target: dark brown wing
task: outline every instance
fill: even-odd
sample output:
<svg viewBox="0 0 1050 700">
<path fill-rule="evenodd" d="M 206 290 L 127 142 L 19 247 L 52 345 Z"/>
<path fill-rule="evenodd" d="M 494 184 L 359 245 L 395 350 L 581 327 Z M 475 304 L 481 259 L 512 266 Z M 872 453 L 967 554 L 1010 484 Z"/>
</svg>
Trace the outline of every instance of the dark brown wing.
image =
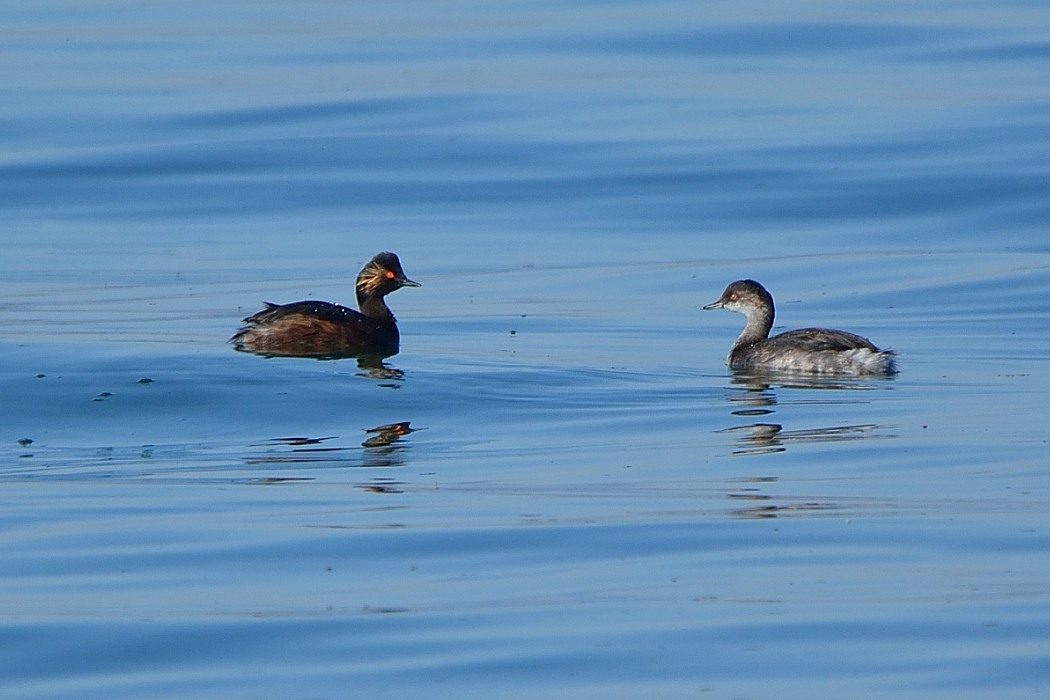
<svg viewBox="0 0 1050 700">
<path fill-rule="evenodd" d="M 790 331 L 771 337 L 763 344 L 771 348 L 782 345 L 786 348 L 794 348 L 812 352 L 827 351 L 846 351 L 860 349 L 867 349 L 873 352 L 880 352 L 867 338 L 845 331 L 820 328 L 804 328 Z"/>
<path fill-rule="evenodd" d="M 261 324 L 270 323 L 291 316 L 302 316 L 335 323 L 352 323 L 367 320 L 364 316 L 357 311 L 343 306 L 322 301 L 308 300 L 281 305 L 265 302 L 265 309 L 244 319 L 245 324 Z"/>
<path fill-rule="evenodd" d="M 386 357 L 398 351 L 399 337 L 395 324 L 375 319 L 343 306 L 317 301 L 303 301 L 282 305 L 267 303 L 263 310 L 245 319 L 245 325 L 230 339 L 236 349 L 266 356 L 289 356 L 327 358 L 350 357 L 370 353 Z"/>
</svg>

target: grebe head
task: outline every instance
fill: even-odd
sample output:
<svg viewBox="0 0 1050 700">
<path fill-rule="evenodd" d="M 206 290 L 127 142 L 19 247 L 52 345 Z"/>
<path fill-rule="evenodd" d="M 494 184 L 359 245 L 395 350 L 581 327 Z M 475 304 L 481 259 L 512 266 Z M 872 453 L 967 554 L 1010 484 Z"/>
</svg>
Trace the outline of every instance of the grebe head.
<svg viewBox="0 0 1050 700">
<path fill-rule="evenodd" d="M 420 284 L 407 278 L 396 254 L 389 252 L 380 252 L 358 274 L 356 282 L 356 290 L 359 303 L 369 297 L 382 297 L 402 287 L 420 287 Z"/>
<path fill-rule="evenodd" d="M 704 310 L 719 309 L 725 309 L 738 312 L 748 316 L 759 310 L 766 311 L 773 311 L 774 303 L 771 294 L 760 284 L 754 280 L 747 279 L 735 281 L 729 284 L 719 299 L 702 307 Z"/>
</svg>

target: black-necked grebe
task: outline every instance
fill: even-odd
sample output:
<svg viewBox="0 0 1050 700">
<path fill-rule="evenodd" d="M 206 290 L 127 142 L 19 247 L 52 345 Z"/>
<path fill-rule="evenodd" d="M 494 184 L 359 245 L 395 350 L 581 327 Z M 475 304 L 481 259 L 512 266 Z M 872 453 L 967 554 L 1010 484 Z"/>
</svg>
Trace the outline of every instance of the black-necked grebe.
<svg viewBox="0 0 1050 700">
<path fill-rule="evenodd" d="M 719 300 L 703 307 L 703 309 L 727 309 L 743 314 L 747 319 L 746 326 L 734 344 L 727 358 L 728 366 L 734 370 L 798 372 L 857 376 L 888 375 L 896 372 L 893 352 L 881 350 L 864 337 L 845 331 L 821 328 L 808 328 L 790 331 L 771 337 L 767 337 L 773 324 L 775 311 L 773 298 L 763 286 L 754 280 L 739 280 L 731 283 L 725 290 Z"/>
<path fill-rule="evenodd" d="M 418 287 L 422 285 L 407 278 L 396 255 L 387 251 L 376 255 L 359 273 L 356 280 L 356 293 L 360 312 L 332 303 L 311 300 L 279 305 L 266 302 L 263 310 L 244 319 L 245 324 L 230 340 L 238 350 L 269 356 L 285 356 L 331 358 L 371 355 L 390 356 L 399 351 L 399 333 L 395 318 L 384 301 L 384 296 L 402 287 Z"/>
</svg>

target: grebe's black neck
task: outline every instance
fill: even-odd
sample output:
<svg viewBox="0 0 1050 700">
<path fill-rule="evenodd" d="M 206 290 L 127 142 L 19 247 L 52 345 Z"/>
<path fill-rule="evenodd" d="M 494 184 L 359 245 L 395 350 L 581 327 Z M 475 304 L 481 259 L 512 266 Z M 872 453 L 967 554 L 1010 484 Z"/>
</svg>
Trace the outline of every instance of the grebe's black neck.
<svg viewBox="0 0 1050 700">
<path fill-rule="evenodd" d="M 363 295 L 359 291 L 358 296 L 359 307 L 360 311 L 363 315 L 389 325 L 396 325 L 396 319 L 385 302 L 383 296 Z"/>
</svg>

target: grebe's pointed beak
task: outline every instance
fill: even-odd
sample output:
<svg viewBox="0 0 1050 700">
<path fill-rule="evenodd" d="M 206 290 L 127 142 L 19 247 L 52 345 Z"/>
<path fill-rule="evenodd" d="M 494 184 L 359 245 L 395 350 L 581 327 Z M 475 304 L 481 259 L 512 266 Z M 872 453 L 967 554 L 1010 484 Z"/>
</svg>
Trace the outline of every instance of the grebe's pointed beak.
<svg viewBox="0 0 1050 700">
<path fill-rule="evenodd" d="M 423 286 L 419 283 L 409 279 L 406 277 L 402 277 L 399 281 L 401 286 L 408 287 L 420 287 Z"/>
<path fill-rule="evenodd" d="M 721 299 L 719 300 L 708 304 L 701 307 L 702 310 L 708 310 L 719 309 L 724 308 L 724 303 Z"/>
</svg>

